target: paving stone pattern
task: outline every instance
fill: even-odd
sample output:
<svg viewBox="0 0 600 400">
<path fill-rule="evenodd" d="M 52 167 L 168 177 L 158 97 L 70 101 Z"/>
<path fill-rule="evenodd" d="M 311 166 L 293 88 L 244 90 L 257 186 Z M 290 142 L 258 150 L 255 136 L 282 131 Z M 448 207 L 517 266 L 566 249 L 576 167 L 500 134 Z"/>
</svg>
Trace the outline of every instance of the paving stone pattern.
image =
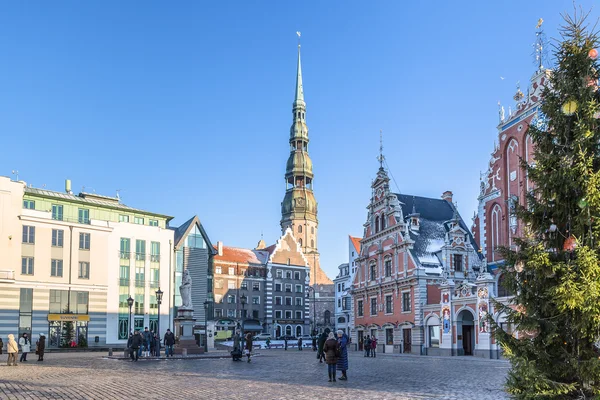
<svg viewBox="0 0 600 400">
<path fill-rule="evenodd" d="M 508 399 L 502 388 L 509 365 L 505 361 L 476 359 L 471 357 L 425 357 L 381 354 L 376 358 L 365 358 L 359 353 L 350 353 L 348 381 L 327 382 L 327 364 L 319 364 L 313 351 L 262 350 L 251 362 L 233 362 L 230 358 L 156 361 L 142 360 L 136 363 L 127 361 L 102 358 L 103 353 L 85 353 L 75 354 L 53 353 L 46 354 L 43 364 L 35 361 L 34 353 L 27 363 L 21 363 L 16 367 L 6 367 L 6 354 L 0 357 L 0 399 L 14 400 L 61 399 L 163 399 L 225 399 L 296 400 L 311 399 L 361 400 L 376 399 L 466 399 L 491 400 Z"/>
</svg>

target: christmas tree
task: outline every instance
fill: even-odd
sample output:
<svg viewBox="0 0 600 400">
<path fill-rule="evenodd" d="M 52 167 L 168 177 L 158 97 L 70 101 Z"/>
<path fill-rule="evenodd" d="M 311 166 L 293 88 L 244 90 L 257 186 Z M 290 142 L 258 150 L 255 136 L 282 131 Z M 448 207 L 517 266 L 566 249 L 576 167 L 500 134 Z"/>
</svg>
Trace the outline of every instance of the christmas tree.
<svg viewBox="0 0 600 400">
<path fill-rule="evenodd" d="M 513 336 L 505 332 L 492 320 L 495 336 L 511 363 L 506 385 L 507 391 L 518 399 L 579 399 L 600 398 L 600 355 L 597 348 L 600 337 L 600 97 L 598 89 L 598 35 L 588 27 L 586 20 L 589 14 L 575 12 L 574 16 L 564 16 L 565 23 L 560 30 L 561 38 L 554 51 L 555 68 L 548 72 L 550 84 L 544 89 L 543 102 L 537 116 L 529 127 L 529 133 L 535 145 L 534 164 L 523 165 L 534 188 L 526 196 L 528 204 L 516 207 L 516 214 L 523 221 L 526 233 L 515 241 L 516 247 L 500 249 L 506 260 L 503 271 L 507 288 L 516 294 L 510 305 L 495 304 L 496 309 L 507 314 L 507 322 L 516 327 L 517 334 Z"/>
</svg>

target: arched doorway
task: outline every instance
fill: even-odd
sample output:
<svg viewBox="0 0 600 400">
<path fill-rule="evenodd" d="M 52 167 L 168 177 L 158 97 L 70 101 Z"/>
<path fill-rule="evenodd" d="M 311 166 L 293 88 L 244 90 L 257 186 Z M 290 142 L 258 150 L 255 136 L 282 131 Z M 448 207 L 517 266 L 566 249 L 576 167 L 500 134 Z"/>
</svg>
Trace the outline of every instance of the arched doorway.
<svg viewBox="0 0 600 400">
<path fill-rule="evenodd" d="M 275 337 L 278 338 L 282 336 L 282 331 L 281 326 L 277 325 L 276 328 Z"/>
<path fill-rule="evenodd" d="M 302 334 L 302 327 L 300 326 L 296 326 L 296 337 L 300 337 Z"/>
<path fill-rule="evenodd" d="M 289 336 L 293 335 L 292 334 L 292 327 L 289 325 L 287 325 L 285 330 L 286 332 L 285 334 Z"/>
<path fill-rule="evenodd" d="M 473 313 L 466 309 L 464 309 L 458 314 L 457 319 L 457 343 L 458 355 L 473 355 L 475 337 L 474 330 L 474 317 Z"/>
</svg>

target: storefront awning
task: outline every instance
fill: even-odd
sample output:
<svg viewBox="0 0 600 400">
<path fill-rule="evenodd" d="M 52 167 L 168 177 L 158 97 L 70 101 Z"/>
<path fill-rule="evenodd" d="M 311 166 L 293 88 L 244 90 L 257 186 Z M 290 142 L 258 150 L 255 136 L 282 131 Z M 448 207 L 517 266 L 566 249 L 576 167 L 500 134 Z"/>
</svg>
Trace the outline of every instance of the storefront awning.
<svg viewBox="0 0 600 400">
<path fill-rule="evenodd" d="M 245 325 L 244 323 L 243 329 L 246 331 L 262 331 L 263 329 L 264 328 L 260 325 L 256 324 L 246 323 Z"/>
</svg>

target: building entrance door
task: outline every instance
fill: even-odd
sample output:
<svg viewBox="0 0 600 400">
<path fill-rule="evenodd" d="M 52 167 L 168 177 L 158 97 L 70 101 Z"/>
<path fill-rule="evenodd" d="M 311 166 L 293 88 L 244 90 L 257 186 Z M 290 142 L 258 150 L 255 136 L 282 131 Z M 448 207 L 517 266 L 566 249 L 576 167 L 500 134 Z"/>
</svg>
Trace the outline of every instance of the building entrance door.
<svg viewBox="0 0 600 400">
<path fill-rule="evenodd" d="M 358 336 L 358 349 L 359 351 L 363 351 L 364 349 L 364 333 L 362 330 L 357 332 Z"/>
<path fill-rule="evenodd" d="M 473 326 L 465 325 L 463 325 L 463 345 L 464 355 L 473 355 Z"/>
<path fill-rule="evenodd" d="M 403 353 L 410 353 L 411 351 L 411 344 L 412 334 L 411 329 L 403 329 Z"/>
</svg>

